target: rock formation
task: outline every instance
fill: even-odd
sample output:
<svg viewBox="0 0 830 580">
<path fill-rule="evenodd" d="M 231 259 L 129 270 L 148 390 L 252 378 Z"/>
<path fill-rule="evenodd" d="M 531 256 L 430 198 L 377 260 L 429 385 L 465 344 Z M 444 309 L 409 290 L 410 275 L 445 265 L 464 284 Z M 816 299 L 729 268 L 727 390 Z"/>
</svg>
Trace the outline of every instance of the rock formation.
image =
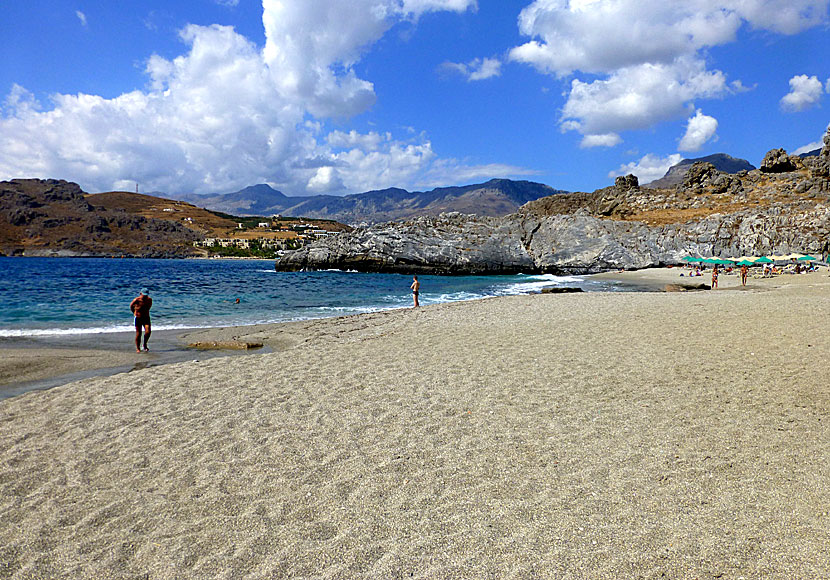
<svg viewBox="0 0 830 580">
<path fill-rule="evenodd" d="M 774 150 L 765 156 L 764 170 L 743 171 L 735 175 L 720 172 L 708 163 L 693 163 L 680 186 L 666 189 L 640 189 L 634 176 L 617 178 L 614 186 L 587 193 L 560 194 L 530 202 L 506 218 L 487 218 L 455 213 L 364 227 L 325 240 L 284 256 L 275 263 L 278 270 L 334 268 L 387 272 L 477 274 L 490 273 L 588 273 L 620 268 L 631 269 L 680 263 L 684 255 L 733 256 L 801 251 L 824 256 L 830 249 L 830 197 L 827 174 L 830 153 L 830 131 L 821 154 L 794 165 L 784 150 Z"/>
<path fill-rule="evenodd" d="M 643 187 L 651 189 L 666 188 L 670 188 L 675 187 L 682 183 L 687 173 L 695 163 L 708 163 L 715 167 L 718 171 L 729 174 L 736 174 L 745 171 L 749 171 L 757 169 L 746 160 L 732 157 L 726 154 L 719 153 L 703 157 L 691 159 L 684 159 L 670 168 L 662 178 L 643 185 Z"/>
</svg>

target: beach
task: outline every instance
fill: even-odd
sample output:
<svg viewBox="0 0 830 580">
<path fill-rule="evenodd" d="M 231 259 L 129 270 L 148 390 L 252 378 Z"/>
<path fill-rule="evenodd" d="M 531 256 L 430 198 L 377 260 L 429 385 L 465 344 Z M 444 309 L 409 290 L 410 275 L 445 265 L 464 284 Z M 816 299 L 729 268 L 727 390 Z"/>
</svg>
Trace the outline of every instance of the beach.
<svg viewBox="0 0 830 580">
<path fill-rule="evenodd" d="M 694 292 L 599 292 L 521 295 L 284 324 L 191 331 L 180 341 L 261 341 L 270 352 L 171 363 L 78 381 L 0 401 L 0 578 L 830 578 L 830 331 L 830 277 L 823 271 L 755 280 L 741 288 L 737 275 L 721 275 L 719 290 Z M 711 282 L 709 276 L 688 279 L 674 268 L 607 274 L 635 285 Z M 18 360 L 20 373 L 34 365 Z"/>
</svg>

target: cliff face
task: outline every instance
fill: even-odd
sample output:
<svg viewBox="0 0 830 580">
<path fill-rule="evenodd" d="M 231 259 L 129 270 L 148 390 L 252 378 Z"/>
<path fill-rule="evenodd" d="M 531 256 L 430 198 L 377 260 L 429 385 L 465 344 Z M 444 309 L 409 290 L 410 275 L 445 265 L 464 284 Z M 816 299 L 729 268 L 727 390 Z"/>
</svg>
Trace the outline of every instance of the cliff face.
<svg viewBox="0 0 830 580">
<path fill-rule="evenodd" d="M 820 156 L 804 159 L 788 156 L 785 163 L 777 151 L 761 169 L 732 175 L 721 172 L 705 162 L 692 165 L 679 186 L 668 189 L 641 189 L 633 176 L 618 179 L 615 186 L 588 193 L 561 194 L 530 202 L 507 218 L 483 218 L 456 213 L 360 228 L 349 234 L 342 234 L 287 255 L 276 261 L 277 270 L 335 268 L 368 271 L 450 273 L 460 274 L 534 272 L 565 273 L 587 273 L 619 268 L 638 268 L 678 263 L 686 255 L 740 256 L 797 251 L 825 255 L 830 248 L 830 131 Z"/>
</svg>

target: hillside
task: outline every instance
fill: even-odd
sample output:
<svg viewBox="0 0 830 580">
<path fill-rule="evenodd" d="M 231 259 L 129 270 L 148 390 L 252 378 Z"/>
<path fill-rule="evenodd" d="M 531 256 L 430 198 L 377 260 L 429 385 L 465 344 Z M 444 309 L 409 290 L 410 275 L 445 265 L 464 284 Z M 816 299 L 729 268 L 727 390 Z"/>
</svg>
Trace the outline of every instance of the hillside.
<svg viewBox="0 0 830 580">
<path fill-rule="evenodd" d="M 60 180 L 16 179 L 0 183 L 0 255 L 44 255 L 178 258 L 205 255 L 205 251 L 193 247 L 193 242 L 207 238 L 296 237 L 293 232 L 272 232 L 237 229 L 238 223 L 232 216 L 223 216 L 185 202 L 129 192 L 85 193 L 77 184 Z M 347 227 L 334 223 L 314 223 L 315 227 L 332 231 L 341 231 Z"/>
<path fill-rule="evenodd" d="M 323 195 L 307 197 L 289 197 L 265 184 L 248 187 L 240 191 L 226 194 L 204 196 L 188 195 L 181 198 L 209 209 L 241 215 L 262 215 L 285 214 L 321 219 L 331 219 L 346 223 L 374 223 L 425 215 L 437 215 L 443 212 L 455 211 L 485 216 L 503 216 L 514 212 L 526 202 L 550 195 L 564 192 L 539 183 L 501 179 L 494 179 L 485 183 L 464 186 L 438 188 L 424 192 L 411 192 L 398 188 L 390 188 L 343 196 Z"/>
</svg>

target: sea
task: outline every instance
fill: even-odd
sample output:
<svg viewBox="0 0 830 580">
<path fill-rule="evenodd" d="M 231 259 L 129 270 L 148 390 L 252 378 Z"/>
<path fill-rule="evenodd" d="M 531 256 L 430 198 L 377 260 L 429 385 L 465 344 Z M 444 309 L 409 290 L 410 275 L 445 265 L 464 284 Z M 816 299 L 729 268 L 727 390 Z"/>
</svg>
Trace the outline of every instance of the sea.
<svg viewBox="0 0 830 580">
<path fill-rule="evenodd" d="M 221 259 L 138 259 L 1 257 L 0 265 L 0 337 L 27 337 L 115 333 L 133 331 L 133 318 L 128 306 L 144 286 L 153 299 L 152 320 L 154 330 L 169 330 L 238 325 L 249 325 L 331 317 L 411 307 L 411 276 L 341 271 L 275 272 L 273 260 Z M 420 305 L 470 300 L 484 297 L 534 293 L 548 286 L 574 286 L 587 291 L 622 290 L 611 283 L 593 280 L 589 277 L 520 274 L 503 276 L 421 276 Z"/>
</svg>

